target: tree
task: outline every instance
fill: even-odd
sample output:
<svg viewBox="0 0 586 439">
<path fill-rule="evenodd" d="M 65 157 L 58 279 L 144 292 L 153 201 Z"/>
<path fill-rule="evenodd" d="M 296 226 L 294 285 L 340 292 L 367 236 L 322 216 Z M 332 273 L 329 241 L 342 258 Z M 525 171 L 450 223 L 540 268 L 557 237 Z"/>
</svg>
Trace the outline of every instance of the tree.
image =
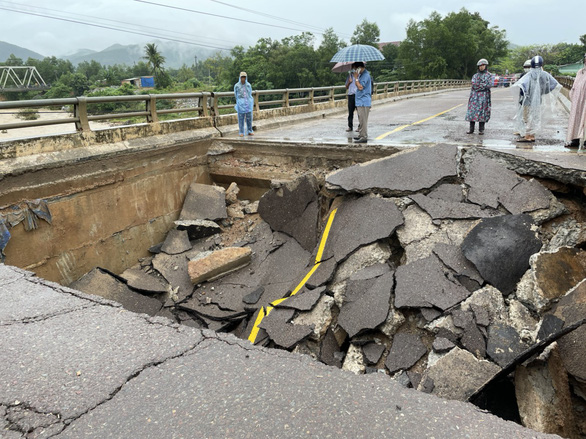
<svg viewBox="0 0 586 439">
<path fill-rule="evenodd" d="M 365 18 L 361 24 L 357 25 L 357 26 L 350 40 L 352 44 L 370 45 L 378 48 L 378 43 L 380 39 L 380 30 L 377 24 L 373 22 L 368 22 Z"/>
<path fill-rule="evenodd" d="M 489 27 L 489 23 L 477 13 L 470 13 L 463 7 L 459 12 L 448 14 L 445 18 L 435 11 L 428 18 L 420 22 L 410 21 L 407 27 L 407 37 L 401 44 L 399 48 L 398 61 L 402 66 L 402 76 L 412 79 L 469 78 L 477 69 L 476 63 L 479 59 L 484 58 L 488 59 L 491 65 L 507 55 L 507 47 L 508 43 L 505 38 L 505 32 L 495 27 Z"/>
<path fill-rule="evenodd" d="M 24 66 L 23 61 L 22 59 L 17 57 L 13 54 L 11 54 L 6 60 L 4 63 L 4 65 L 9 66 Z"/>
<path fill-rule="evenodd" d="M 147 64 L 155 80 L 155 86 L 158 88 L 165 88 L 171 84 L 170 77 L 166 73 L 163 66 L 165 61 L 165 57 L 158 51 L 157 45 L 153 43 L 149 43 L 144 47 L 145 51 L 145 56 L 143 56 L 143 59 L 147 60 Z"/>
</svg>

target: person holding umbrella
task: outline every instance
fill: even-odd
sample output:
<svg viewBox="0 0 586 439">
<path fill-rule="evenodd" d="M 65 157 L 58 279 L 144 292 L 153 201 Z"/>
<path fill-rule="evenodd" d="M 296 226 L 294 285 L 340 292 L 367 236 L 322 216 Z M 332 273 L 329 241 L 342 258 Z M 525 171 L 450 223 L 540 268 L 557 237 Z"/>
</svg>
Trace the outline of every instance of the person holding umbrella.
<svg viewBox="0 0 586 439">
<path fill-rule="evenodd" d="M 355 83 L 353 74 L 354 70 L 352 69 L 348 75 L 345 86 L 347 90 L 348 108 L 348 127 L 345 132 L 353 132 L 353 121 L 354 113 L 356 109 L 355 96 L 357 89 L 357 87 Z"/>
<path fill-rule="evenodd" d="M 359 120 L 359 136 L 354 138 L 355 143 L 366 143 L 368 135 L 367 130 L 368 117 L 372 101 L 371 95 L 372 91 L 372 79 L 365 67 L 365 62 L 384 60 L 383 54 L 375 47 L 368 45 L 355 44 L 344 48 L 338 51 L 329 62 L 354 62 L 353 66 L 355 69 L 353 76 L 357 89 L 355 96 L 355 102 Z"/>
<path fill-rule="evenodd" d="M 368 135 L 367 130 L 368 118 L 372 101 L 371 95 L 372 85 L 371 77 L 368 71 L 366 70 L 364 62 L 356 62 L 354 64 L 355 70 L 353 78 L 357 88 L 355 99 L 359 122 L 359 135 L 353 139 L 355 143 L 367 143 Z"/>
</svg>

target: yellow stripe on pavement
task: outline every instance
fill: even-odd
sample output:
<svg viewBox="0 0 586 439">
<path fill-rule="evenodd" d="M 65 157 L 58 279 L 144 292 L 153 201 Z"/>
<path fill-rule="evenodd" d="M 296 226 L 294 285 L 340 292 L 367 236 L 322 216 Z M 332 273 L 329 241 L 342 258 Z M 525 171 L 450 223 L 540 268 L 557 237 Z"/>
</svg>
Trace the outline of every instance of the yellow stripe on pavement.
<svg viewBox="0 0 586 439">
<path fill-rule="evenodd" d="M 266 309 L 266 314 L 264 307 L 261 307 L 250 334 L 248 338 L 249 341 L 254 344 L 259 331 L 259 326 L 263 319 L 269 314 L 273 307 L 281 303 L 290 297 L 295 295 L 299 291 L 300 291 L 320 265 L 326 243 L 337 209 L 334 209 L 330 214 L 321 239 L 314 265 L 310 271 L 306 275 L 303 279 L 289 295 L 280 299 L 273 301 Z"/>
<path fill-rule="evenodd" d="M 393 130 L 383 134 L 377 137 L 376 140 L 380 140 L 383 139 L 389 135 L 401 130 L 402 130 L 407 127 L 423 123 L 453 110 L 463 105 L 464 104 L 460 104 L 447 110 L 441 112 L 429 117 L 410 124 L 401 126 L 396 128 Z"/>
</svg>

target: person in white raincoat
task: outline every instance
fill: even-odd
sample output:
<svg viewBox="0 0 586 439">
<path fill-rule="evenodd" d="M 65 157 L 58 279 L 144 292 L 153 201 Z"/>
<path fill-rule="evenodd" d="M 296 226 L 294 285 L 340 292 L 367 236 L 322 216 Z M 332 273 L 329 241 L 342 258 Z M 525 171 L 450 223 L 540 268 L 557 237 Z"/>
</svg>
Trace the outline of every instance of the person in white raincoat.
<svg viewBox="0 0 586 439">
<path fill-rule="evenodd" d="M 250 84 L 247 80 L 247 72 L 240 72 L 240 79 L 234 86 L 234 92 L 236 100 L 235 110 L 237 111 L 238 115 L 239 136 L 243 137 L 246 132 L 251 136 L 254 135 L 253 132 L 252 121 L 253 117 L 253 105 L 252 88 Z M 246 123 L 246 131 L 245 128 L 245 121 Z"/>
<path fill-rule="evenodd" d="M 535 142 L 535 134 L 540 131 L 543 117 L 547 114 L 552 114 L 561 86 L 551 75 L 542 69 L 544 59 L 540 56 L 536 56 L 531 59 L 531 70 L 512 86 L 518 88 L 522 97 L 515 116 L 515 130 L 522 137 L 516 142 Z"/>
<path fill-rule="evenodd" d="M 583 142 L 583 147 L 586 146 L 585 138 L 586 116 L 586 53 L 584 56 L 584 67 L 578 71 L 569 94 L 571 102 L 571 109 L 569 119 L 567 137 L 565 146 L 569 148 L 580 148 L 580 142 Z"/>
</svg>

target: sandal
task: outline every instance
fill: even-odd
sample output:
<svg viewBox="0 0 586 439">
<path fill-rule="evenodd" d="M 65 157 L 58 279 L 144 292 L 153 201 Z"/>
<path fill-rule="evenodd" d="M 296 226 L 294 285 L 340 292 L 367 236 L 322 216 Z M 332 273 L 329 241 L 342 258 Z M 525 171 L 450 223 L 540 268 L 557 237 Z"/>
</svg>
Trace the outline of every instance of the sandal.
<svg viewBox="0 0 586 439">
<path fill-rule="evenodd" d="M 536 141 L 533 139 L 519 138 L 521 139 L 516 140 L 516 142 L 521 143 L 531 143 Z"/>
</svg>

